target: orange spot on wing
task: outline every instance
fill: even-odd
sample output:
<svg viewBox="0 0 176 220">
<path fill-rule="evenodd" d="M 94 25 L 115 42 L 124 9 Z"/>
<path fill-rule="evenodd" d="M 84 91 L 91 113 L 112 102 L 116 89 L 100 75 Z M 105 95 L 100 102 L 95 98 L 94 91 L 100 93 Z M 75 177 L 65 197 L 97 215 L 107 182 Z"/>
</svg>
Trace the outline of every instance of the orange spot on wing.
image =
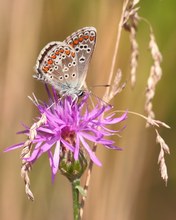
<svg viewBox="0 0 176 220">
<path fill-rule="evenodd" d="M 83 37 L 79 37 L 79 42 L 81 42 L 85 39 Z"/>
<path fill-rule="evenodd" d="M 48 62 L 48 64 L 53 64 L 53 63 L 52 59 L 49 59 Z"/>
<path fill-rule="evenodd" d="M 76 38 L 73 42 L 74 45 L 77 45 L 79 42 L 78 38 L 77 40 Z"/>
<path fill-rule="evenodd" d="M 88 37 L 90 38 L 90 41 L 92 41 L 96 38 L 93 36 Z"/>
<path fill-rule="evenodd" d="M 58 54 L 60 53 L 57 49 L 55 53 L 56 55 L 60 55 Z"/>
<path fill-rule="evenodd" d="M 83 37 L 84 39 L 88 39 L 90 37 L 88 35 L 84 35 Z"/>
<path fill-rule="evenodd" d="M 71 55 L 74 59 L 75 55 L 75 52 L 71 52 Z"/>
<path fill-rule="evenodd" d="M 49 66 L 45 66 L 41 69 L 46 73 L 49 69 Z"/>
<path fill-rule="evenodd" d="M 63 53 L 64 51 L 64 49 L 60 49 L 59 52 Z"/>
<path fill-rule="evenodd" d="M 74 46 L 73 42 L 69 44 L 71 47 L 75 47 Z"/>
<path fill-rule="evenodd" d="M 56 59 L 56 55 L 54 53 L 51 57 L 52 59 Z"/>
<path fill-rule="evenodd" d="M 68 55 L 70 54 L 70 50 L 65 50 L 65 54 Z"/>
</svg>

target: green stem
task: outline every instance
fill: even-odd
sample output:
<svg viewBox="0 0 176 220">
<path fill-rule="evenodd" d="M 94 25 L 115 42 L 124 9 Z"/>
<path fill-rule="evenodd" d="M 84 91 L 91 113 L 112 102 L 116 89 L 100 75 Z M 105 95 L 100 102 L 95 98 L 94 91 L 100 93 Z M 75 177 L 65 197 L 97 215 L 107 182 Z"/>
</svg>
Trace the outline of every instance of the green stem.
<svg viewBox="0 0 176 220">
<path fill-rule="evenodd" d="M 80 212 L 79 196 L 79 192 L 77 186 L 80 186 L 80 179 L 76 179 L 72 181 L 72 190 L 73 202 L 73 206 L 74 220 L 79 220 L 80 218 L 79 212 Z"/>
</svg>

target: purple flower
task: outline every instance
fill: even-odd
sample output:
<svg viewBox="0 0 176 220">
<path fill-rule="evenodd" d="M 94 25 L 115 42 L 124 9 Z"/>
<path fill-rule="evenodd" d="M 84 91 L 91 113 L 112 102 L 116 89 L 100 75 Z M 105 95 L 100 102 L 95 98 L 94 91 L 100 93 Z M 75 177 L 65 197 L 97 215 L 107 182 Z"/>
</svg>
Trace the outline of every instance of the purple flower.
<svg viewBox="0 0 176 220">
<path fill-rule="evenodd" d="M 90 146 L 91 142 L 99 144 L 111 149 L 115 149 L 119 150 L 120 148 L 115 145 L 114 141 L 105 138 L 117 134 L 118 131 L 107 128 L 108 125 L 116 124 L 126 119 L 128 113 L 124 113 L 121 117 L 115 117 L 115 113 L 111 113 L 110 115 L 106 116 L 107 112 L 112 108 L 111 106 L 106 104 L 102 105 L 102 101 L 98 100 L 96 105 L 93 109 L 89 109 L 90 107 L 88 103 L 89 94 L 85 94 L 84 97 L 80 98 L 82 100 L 74 100 L 68 96 L 66 96 L 60 99 L 59 100 L 54 90 L 52 95 L 47 88 L 47 92 L 49 97 L 49 103 L 42 102 L 40 105 L 35 98 L 35 103 L 39 111 L 40 115 L 37 119 L 34 125 L 34 134 L 31 133 L 33 125 L 30 129 L 25 125 L 25 130 L 18 133 L 23 133 L 27 135 L 32 141 L 33 148 L 29 156 L 24 158 L 26 161 L 32 164 L 41 156 L 45 153 L 49 154 L 48 155 L 53 178 L 55 176 L 59 168 L 60 159 L 64 151 L 68 151 L 72 152 L 74 156 L 74 160 L 78 160 L 81 150 L 87 151 L 90 158 L 93 162 L 99 166 L 101 166 L 101 163 L 92 150 Z M 20 143 L 10 147 L 5 150 L 8 151 L 18 148 L 23 147 L 25 143 Z M 41 120 L 42 116 L 46 119 L 39 125 L 36 123 Z M 33 136 L 31 139 L 31 135 Z"/>
</svg>

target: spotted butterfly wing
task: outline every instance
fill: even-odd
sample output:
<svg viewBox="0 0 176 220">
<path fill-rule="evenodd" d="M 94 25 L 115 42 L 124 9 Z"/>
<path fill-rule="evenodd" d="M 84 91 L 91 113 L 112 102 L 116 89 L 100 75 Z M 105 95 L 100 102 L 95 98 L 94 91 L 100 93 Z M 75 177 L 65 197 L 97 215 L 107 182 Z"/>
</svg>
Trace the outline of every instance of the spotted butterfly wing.
<svg viewBox="0 0 176 220">
<path fill-rule="evenodd" d="M 70 47 L 70 46 L 63 42 L 50 42 L 50 43 L 46 45 L 40 53 L 38 59 L 37 58 L 36 71 L 37 75 L 34 75 L 34 78 L 36 78 L 50 84 L 51 85 L 57 90 L 58 90 L 61 95 L 65 93 L 69 93 L 69 91 L 76 87 L 78 79 L 78 77 L 76 73 L 78 72 L 77 61 L 76 55 L 74 49 Z M 72 80 L 72 83 L 69 82 Z"/>
<path fill-rule="evenodd" d="M 65 42 L 73 48 L 74 48 L 76 54 L 78 65 L 78 83 L 82 88 L 82 86 L 84 83 L 86 77 L 89 64 L 91 58 L 93 53 L 96 41 L 96 29 L 93 27 L 84 27 L 66 38 Z"/>
<path fill-rule="evenodd" d="M 82 87 L 84 83 L 87 72 L 88 67 L 94 48 L 96 40 L 96 29 L 92 27 L 87 27 L 79 30 L 68 37 L 66 39 L 64 42 L 51 42 L 44 47 L 40 53 L 37 61 L 35 71 L 36 69 L 36 75 L 34 75 L 34 78 L 44 81 L 52 85 L 55 89 L 59 91 L 60 95 L 75 95 L 79 96 L 82 92 Z"/>
</svg>

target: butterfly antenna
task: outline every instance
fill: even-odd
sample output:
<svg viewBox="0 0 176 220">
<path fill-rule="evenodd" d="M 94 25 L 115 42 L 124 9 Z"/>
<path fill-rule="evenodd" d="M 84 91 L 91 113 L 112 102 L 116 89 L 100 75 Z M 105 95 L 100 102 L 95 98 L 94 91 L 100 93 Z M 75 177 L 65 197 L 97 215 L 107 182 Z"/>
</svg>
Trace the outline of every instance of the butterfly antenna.
<svg viewBox="0 0 176 220">
<path fill-rule="evenodd" d="M 109 87 L 112 85 L 106 84 L 102 84 L 98 85 L 94 85 L 89 88 L 102 87 L 106 87 L 104 88 Z"/>
<path fill-rule="evenodd" d="M 86 82 L 84 82 L 84 86 L 86 91 L 90 92 L 90 94 L 99 100 L 107 105 L 111 105 L 105 101 L 101 98 L 99 97 L 94 93 L 92 91 L 90 88 L 99 87 L 107 87 L 111 86 L 107 84 L 103 85 L 97 85 L 89 87 L 87 86 Z M 90 98 L 92 104 L 94 107 L 94 104 L 92 98 Z"/>
<path fill-rule="evenodd" d="M 96 94 L 91 91 L 91 93 L 90 94 L 99 100 L 103 103 L 109 106 L 113 106 L 112 105 L 105 101 L 101 98 L 96 95 Z"/>
</svg>

